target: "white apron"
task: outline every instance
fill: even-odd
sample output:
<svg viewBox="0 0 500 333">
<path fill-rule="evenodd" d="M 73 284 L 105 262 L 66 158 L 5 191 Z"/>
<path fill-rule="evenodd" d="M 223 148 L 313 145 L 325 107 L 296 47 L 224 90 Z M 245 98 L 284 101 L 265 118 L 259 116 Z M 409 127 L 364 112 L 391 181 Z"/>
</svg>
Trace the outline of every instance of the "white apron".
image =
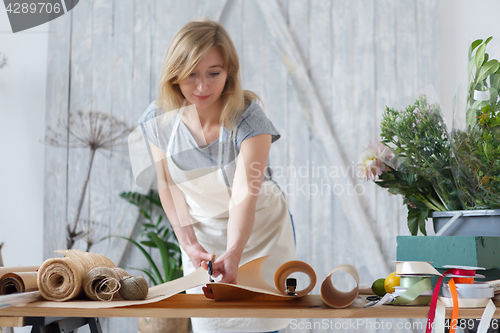
<svg viewBox="0 0 500 333">
<path fill-rule="evenodd" d="M 178 188 L 183 192 L 189 211 L 195 233 L 200 244 L 211 254 L 215 249 L 217 257 L 225 252 L 227 244 L 227 226 L 229 215 L 228 208 L 232 190 L 226 185 L 222 171 L 222 141 L 223 127 L 221 126 L 219 142 L 218 166 L 203 168 L 188 171 L 180 169 L 171 158 L 172 143 L 179 126 L 184 108 L 180 109 L 174 124 L 167 148 L 166 157 L 169 171 Z M 256 206 L 256 210 L 254 226 L 241 258 L 240 265 L 259 257 L 271 255 L 263 265 L 263 275 L 270 285 L 274 286 L 274 273 L 279 266 L 287 261 L 295 259 L 295 248 L 292 224 L 283 194 L 277 185 L 272 181 L 264 181 Z M 265 332 L 282 329 L 288 325 L 290 319 L 224 318 L 192 318 L 193 332 Z M 195 270 L 187 254 L 182 250 L 184 276 Z M 201 287 L 187 290 L 187 293 L 202 293 Z M 223 168 L 234 167 L 237 158 L 235 154 L 235 160 Z"/>
</svg>

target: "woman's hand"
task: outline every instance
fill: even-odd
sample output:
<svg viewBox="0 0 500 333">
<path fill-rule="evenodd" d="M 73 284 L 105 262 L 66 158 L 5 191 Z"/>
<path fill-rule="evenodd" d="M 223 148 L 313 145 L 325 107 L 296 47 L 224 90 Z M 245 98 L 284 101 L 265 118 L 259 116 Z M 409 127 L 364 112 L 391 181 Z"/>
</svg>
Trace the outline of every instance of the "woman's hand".
<svg viewBox="0 0 500 333">
<path fill-rule="evenodd" d="M 199 268 L 204 263 L 203 267 L 207 270 L 207 264 L 208 262 L 211 258 L 211 254 L 210 254 L 197 242 L 187 246 L 183 246 L 183 247 L 185 251 L 188 255 L 195 269 Z"/>
<path fill-rule="evenodd" d="M 216 277 L 222 274 L 222 279 L 218 282 L 233 284 L 237 284 L 237 272 L 240 260 L 241 255 L 238 255 L 230 251 L 227 251 L 217 259 L 213 264 L 213 276 Z M 208 260 L 207 262 L 203 262 L 202 266 L 206 269 L 208 269 Z"/>
</svg>

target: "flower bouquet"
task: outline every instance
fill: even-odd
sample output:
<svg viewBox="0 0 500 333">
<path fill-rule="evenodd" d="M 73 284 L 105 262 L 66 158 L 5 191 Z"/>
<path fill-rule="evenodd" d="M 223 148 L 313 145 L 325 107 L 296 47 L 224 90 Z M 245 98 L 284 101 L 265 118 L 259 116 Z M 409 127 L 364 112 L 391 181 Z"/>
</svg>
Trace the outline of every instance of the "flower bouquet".
<svg viewBox="0 0 500 333">
<path fill-rule="evenodd" d="M 435 211 L 443 211 L 469 209 L 490 209 L 500 207 L 500 102 L 499 98 L 500 78 L 499 62 L 495 59 L 489 60 L 485 49 L 491 37 L 485 41 L 477 40 L 472 43 L 469 53 L 469 81 L 466 116 L 467 127 L 463 130 L 454 129 L 448 132 L 439 104 L 430 103 L 425 95 L 420 96 L 415 102 L 404 110 L 397 110 L 387 107 L 381 122 L 381 140 L 372 143 L 362 154 L 357 165 L 358 176 L 366 180 L 371 180 L 391 193 L 402 195 L 408 210 L 408 227 L 412 235 L 416 235 L 419 229 L 426 236 L 425 221 Z"/>
</svg>

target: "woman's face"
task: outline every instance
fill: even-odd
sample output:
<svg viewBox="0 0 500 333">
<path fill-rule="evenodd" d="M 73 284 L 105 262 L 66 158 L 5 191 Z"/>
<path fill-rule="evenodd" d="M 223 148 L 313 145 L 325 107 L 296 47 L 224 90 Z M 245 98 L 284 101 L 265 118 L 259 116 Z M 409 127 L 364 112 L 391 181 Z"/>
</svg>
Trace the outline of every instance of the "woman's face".
<svg viewBox="0 0 500 333">
<path fill-rule="evenodd" d="M 213 107 L 220 108 L 219 99 L 223 91 L 227 77 L 227 73 L 223 66 L 223 58 L 220 50 L 216 47 L 212 47 L 211 49 L 201 60 L 190 75 L 186 79 L 179 83 L 180 89 L 182 93 L 187 100 L 189 104 L 195 104 L 196 108 L 199 110 L 207 109 Z"/>
</svg>

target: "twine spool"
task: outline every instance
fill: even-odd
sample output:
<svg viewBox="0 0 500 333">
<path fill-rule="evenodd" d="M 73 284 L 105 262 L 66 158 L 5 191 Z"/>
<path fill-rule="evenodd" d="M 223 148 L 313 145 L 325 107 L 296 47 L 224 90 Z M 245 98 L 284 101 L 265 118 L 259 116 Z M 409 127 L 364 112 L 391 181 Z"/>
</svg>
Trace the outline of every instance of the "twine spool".
<svg viewBox="0 0 500 333">
<path fill-rule="evenodd" d="M 143 276 L 128 276 L 120 279 L 121 287 L 119 292 L 123 299 L 128 300 L 141 300 L 146 299 L 148 294 L 149 290 L 148 284 L 146 280 Z"/>
<path fill-rule="evenodd" d="M 125 274 L 130 275 L 126 271 L 120 268 L 97 267 L 90 270 L 85 276 L 83 282 L 84 293 L 92 300 L 111 301 L 120 288 L 120 280 Z"/>
<path fill-rule="evenodd" d="M 63 258 L 54 258 L 46 260 L 39 269 L 37 278 L 40 293 L 45 299 L 53 301 L 66 301 L 74 298 L 83 293 L 83 280 L 87 272 L 96 267 L 116 267 L 112 261 L 103 255 L 75 250 L 58 250 L 57 252 L 66 256 Z"/>
</svg>

